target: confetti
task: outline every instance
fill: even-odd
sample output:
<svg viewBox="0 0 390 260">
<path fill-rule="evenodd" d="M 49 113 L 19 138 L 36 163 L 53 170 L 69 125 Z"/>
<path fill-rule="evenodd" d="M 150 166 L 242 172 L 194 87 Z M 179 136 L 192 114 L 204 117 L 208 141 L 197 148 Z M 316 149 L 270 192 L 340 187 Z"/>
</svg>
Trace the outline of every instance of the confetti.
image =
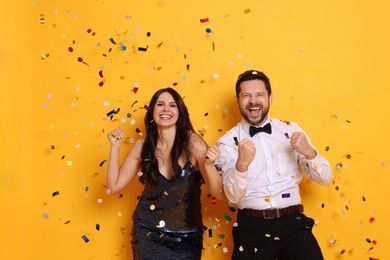
<svg viewBox="0 0 390 260">
<path fill-rule="evenodd" d="M 209 19 L 207 18 L 203 18 L 199 20 L 201 21 L 199 22 L 204 23 L 209 22 Z"/>
<path fill-rule="evenodd" d="M 59 195 L 59 191 L 56 191 L 52 193 L 52 197 L 58 196 Z"/>
<path fill-rule="evenodd" d="M 238 138 L 237 137 L 233 137 L 235 145 L 237 145 L 238 147 L 239 143 Z"/>
<path fill-rule="evenodd" d="M 103 165 L 107 160 L 103 160 L 99 165 L 101 168 Z"/>
<path fill-rule="evenodd" d="M 226 213 L 224 213 L 224 217 L 227 221 L 231 221 L 233 219 Z"/>
<path fill-rule="evenodd" d="M 132 89 L 134 93 L 138 93 L 137 92 L 139 88 L 139 84 L 135 83 L 133 89 Z"/>
<path fill-rule="evenodd" d="M 138 47 L 138 51 L 142 51 L 146 52 L 148 48 L 148 46 L 146 47 Z"/>
<path fill-rule="evenodd" d="M 87 242 L 88 244 L 89 240 L 88 237 L 85 235 L 83 235 L 82 238 L 86 244 Z"/>
<path fill-rule="evenodd" d="M 44 24 L 45 22 L 44 14 L 40 14 L 40 24 Z"/>
<path fill-rule="evenodd" d="M 96 224 L 95 227 L 98 232 L 100 229 L 100 225 L 98 224 Z"/>
<path fill-rule="evenodd" d="M 135 131 L 137 132 L 135 133 L 138 133 L 141 137 L 143 135 L 141 131 L 141 129 L 140 131 L 137 127 Z"/>
<path fill-rule="evenodd" d="M 112 37 L 109 39 L 112 44 L 117 44 L 113 38 Z"/>
</svg>

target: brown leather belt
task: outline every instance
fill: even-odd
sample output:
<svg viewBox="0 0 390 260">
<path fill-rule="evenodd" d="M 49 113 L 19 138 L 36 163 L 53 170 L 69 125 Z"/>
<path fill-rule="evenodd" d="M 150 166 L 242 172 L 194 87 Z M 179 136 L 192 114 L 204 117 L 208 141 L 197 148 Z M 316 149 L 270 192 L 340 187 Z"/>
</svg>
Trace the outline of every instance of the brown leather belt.
<svg viewBox="0 0 390 260">
<path fill-rule="evenodd" d="M 250 209 L 239 209 L 238 211 L 238 215 L 248 216 L 253 217 L 258 217 L 266 219 L 272 219 L 295 214 L 299 213 L 303 213 L 304 209 L 302 204 L 297 204 L 299 205 L 290 206 L 285 208 L 275 209 L 258 210 Z"/>
</svg>

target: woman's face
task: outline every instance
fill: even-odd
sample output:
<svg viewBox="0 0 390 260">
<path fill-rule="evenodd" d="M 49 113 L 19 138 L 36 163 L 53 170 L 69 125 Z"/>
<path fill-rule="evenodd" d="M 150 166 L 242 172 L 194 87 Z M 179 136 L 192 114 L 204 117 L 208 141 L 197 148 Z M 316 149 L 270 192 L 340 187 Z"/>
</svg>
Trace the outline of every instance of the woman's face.
<svg viewBox="0 0 390 260">
<path fill-rule="evenodd" d="M 179 111 L 177 107 L 177 105 L 174 99 L 171 94 L 167 92 L 163 92 L 159 97 L 154 108 L 153 115 L 153 119 L 159 128 L 163 128 L 170 127 L 176 125 L 176 123 L 179 117 Z"/>
</svg>

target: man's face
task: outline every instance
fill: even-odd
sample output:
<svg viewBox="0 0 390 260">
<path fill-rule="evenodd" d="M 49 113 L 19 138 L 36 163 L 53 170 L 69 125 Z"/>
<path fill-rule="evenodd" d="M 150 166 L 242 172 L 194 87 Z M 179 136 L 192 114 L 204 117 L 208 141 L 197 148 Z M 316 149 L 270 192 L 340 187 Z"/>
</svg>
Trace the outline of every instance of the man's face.
<svg viewBox="0 0 390 260">
<path fill-rule="evenodd" d="M 250 81 L 245 81 L 240 84 L 240 91 L 238 97 L 238 103 L 241 114 L 246 122 L 252 125 L 257 125 L 259 126 L 263 124 L 267 118 L 267 117 L 272 100 L 272 93 L 270 96 L 267 90 L 263 81 L 259 80 L 248 80 Z"/>
</svg>

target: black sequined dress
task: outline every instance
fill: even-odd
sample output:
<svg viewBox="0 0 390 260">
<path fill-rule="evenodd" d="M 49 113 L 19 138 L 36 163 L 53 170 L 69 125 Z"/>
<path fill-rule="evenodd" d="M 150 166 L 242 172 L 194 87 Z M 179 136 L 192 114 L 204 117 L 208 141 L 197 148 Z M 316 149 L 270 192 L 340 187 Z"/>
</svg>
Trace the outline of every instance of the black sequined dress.
<svg viewBox="0 0 390 260">
<path fill-rule="evenodd" d="M 163 175 L 160 175 L 156 184 L 146 184 L 133 216 L 132 244 L 134 259 L 148 260 L 159 259 L 184 259 L 188 260 L 201 258 L 203 239 L 203 229 L 200 200 L 202 179 L 201 173 L 193 167 L 188 161 L 181 171 L 180 175 L 171 180 L 166 179 Z"/>
</svg>

